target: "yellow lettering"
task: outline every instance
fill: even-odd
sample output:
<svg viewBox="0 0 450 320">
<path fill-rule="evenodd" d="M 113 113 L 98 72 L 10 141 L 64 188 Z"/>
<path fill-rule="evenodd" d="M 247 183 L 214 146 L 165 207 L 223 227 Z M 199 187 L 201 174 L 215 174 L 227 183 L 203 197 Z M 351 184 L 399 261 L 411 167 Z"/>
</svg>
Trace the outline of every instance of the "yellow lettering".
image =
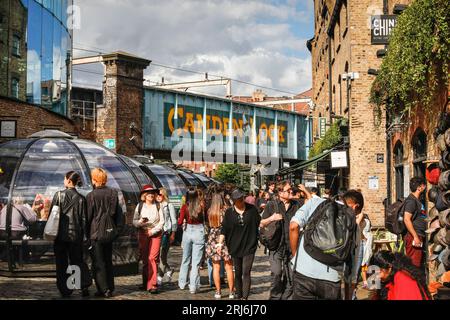
<svg viewBox="0 0 450 320">
<path fill-rule="evenodd" d="M 197 114 L 197 120 L 196 127 L 197 133 L 202 133 L 203 131 L 203 116 L 201 114 Z"/>
<path fill-rule="evenodd" d="M 284 126 L 279 126 L 279 144 L 285 143 L 286 142 L 284 134 L 285 130 L 286 132 L 286 127 Z"/>
<path fill-rule="evenodd" d="M 184 130 L 190 132 L 190 133 L 194 133 L 195 132 L 194 119 L 194 115 L 191 113 L 186 113 L 186 120 L 184 128 Z"/>
<path fill-rule="evenodd" d="M 275 137 L 272 133 L 274 132 L 275 127 L 272 123 L 272 125 L 270 125 L 268 131 L 268 135 L 269 139 L 273 142 L 275 141 Z"/>
<path fill-rule="evenodd" d="M 206 117 L 206 122 L 207 134 L 210 134 L 211 133 L 210 130 L 211 125 L 210 120 L 211 122 L 211 117 L 212 116 L 208 115 Z"/>
<path fill-rule="evenodd" d="M 216 116 L 212 116 L 212 127 L 214 134 L 220 134 L 222 133 L 223 125 L 221 120 L 220 117 Z"/>
<path fill-rule="evenodd" d="M 243 135 L 243 122 L 244 121 L 240 120 L 238 125 L 238 121 L 235 119 L 233 119 L 233 124 L 234 136 L 240 135 L 238 136 L 242 137 Z"/>
<path fill-rule="evenodd" d="M 257 143 L 264 142 L 267 140 L 267 125 L 264 123 L 262 123 L 259 130 L 259 134 Z"/>
<path fill-rule="evenodd" d="M 173 121 L 174 119 L 175 112 L 175 108 L 171 108 L 169 113 L 168 116 L 168 124 L 170 132 L 173 133 L 174 129 L 175 130 Z M 178 114 L 179 118 L 183 118 L 184 113 L 184 109 L 182 108 L 178 108 Z"/>
<path fill-rule="evenodd" d="M 168 116 L 168 126 L 171 134 L 174 130 L 173 119 L 175 111 L 174 108 L 171 108 L 169 113 Z"/>
<path fill-rule="evenodd" d="M 223 136 L 228 136 L 229 130 L 229 118 L 223 118 Z"/>
</svg>

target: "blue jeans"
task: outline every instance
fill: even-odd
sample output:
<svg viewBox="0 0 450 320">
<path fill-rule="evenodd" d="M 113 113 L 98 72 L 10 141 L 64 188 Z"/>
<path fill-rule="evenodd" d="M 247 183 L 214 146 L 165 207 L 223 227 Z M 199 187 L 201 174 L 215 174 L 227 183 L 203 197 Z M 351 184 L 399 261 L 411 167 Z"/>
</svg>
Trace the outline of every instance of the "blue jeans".
<svg viewBox="0 0 450 320">
<path fill-rule="evenodd" d="M 191 265 L 191 270 L 189 278 L 190 279 L 189 286 L 190 291 L 195 291 L 199 289 L 200 285 L 200 280 L 199 269 L 201 260 L 204 253 L 205 241 L 203 225 L 192 225 L 188 224 L 183 234 L 183 238 L 182 242 L 183 252 L 182 262 L 179 275 L 178 284 L 181 289 L 184 289 L 187 283 L 187 279 L 190 263 Z"/>
</svg>

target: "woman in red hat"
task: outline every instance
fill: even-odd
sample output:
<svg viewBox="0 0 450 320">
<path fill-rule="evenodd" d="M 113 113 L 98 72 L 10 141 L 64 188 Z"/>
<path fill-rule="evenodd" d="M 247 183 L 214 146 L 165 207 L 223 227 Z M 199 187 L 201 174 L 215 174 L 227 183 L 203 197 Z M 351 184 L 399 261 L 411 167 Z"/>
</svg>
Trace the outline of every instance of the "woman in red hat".
<svg viewBox="0 0 450 320">
<path fill-rule="evenodd" d="M 141 191 L 141 202 L 136 208 L 133 220 L 133 224 L 139 231 L 138 235 L 139 243 L 140 255 L 143 262 L 143 285 L 142 289 L 154 294 L 158 293 L 157 280 L 159 260 L 163 226 L 164 224 L 164 216 L 163 211 L 156 199 L 156 197 L 159 191 L 150 185 L 146 185 Z"/>
</svg>

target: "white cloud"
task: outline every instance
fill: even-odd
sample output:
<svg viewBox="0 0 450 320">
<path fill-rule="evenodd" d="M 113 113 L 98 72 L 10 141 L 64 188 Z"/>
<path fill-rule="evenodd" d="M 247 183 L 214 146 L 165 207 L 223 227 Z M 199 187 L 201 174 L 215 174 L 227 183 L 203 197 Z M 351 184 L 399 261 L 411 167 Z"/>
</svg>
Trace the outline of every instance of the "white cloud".
<svg viewBox="0 0 450 320">
<path fill-rule="evenodd" d="M 108 50 L 122 50 L 142 56 L 159 63 L 228 76 L 264 86 L 280 88 L 290 92 L 299 92 L 311 87 L 311 71 L 309 54 L 306 50 L 305 39 L 301 39 L 292 31 L 292 22 L 299 25 L 307 22 L 307 13 L 298 10 L 298 1 L 272 1 L 266 0 L 254 1 L 232 0 L 169 0 L 163 1 L 135 0 L 131 1 L 119 0 L 106 0 L 98 1 L 78 0 L 82 10 L 81 30 L 76 31 L 74 38 L 75 47 L 89 45 Z M 166 82 L 199 80 L 202 76 L 151 66 L 146 73 L 148 78 L 157 82 L 164 75 Z M 234 83 L 233 94 L 238 95 L 250 94 L 255 88 Z M 271 93 L 278 96 L 283 93 Z"/>
</svg>

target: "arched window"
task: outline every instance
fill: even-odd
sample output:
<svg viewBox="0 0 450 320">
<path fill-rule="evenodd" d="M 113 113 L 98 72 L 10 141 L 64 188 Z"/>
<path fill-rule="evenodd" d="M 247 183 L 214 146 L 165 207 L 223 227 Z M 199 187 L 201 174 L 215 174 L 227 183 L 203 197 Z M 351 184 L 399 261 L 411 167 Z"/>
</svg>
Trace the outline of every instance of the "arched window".
<svg viewBox="0 0 450 320">
<path fill-rule="evenodd" d="M 403 163 L 404 155 L 404 150 L 403 145 L 400 140 L 395 144 L 394 151 L 394 157 L 395 179 L 395 184 L 396 198 L 399 199 L 405 197 L 404 190 L 404 167 Z"/>
<path fill-rule="evenodd" d="M 340 113 L 338 114 L 342 115 L 342 78 L 340 74 L 338 78 L 339 92 L 339 107 Z"/>
<path fill-rule="evenodd" d="M 420 128 L 418 128 L 415 133 L 412 140 L 413 156 L 414 172 L 414 176 L 421 177 L 425 178 L 426 166 L 424 162 L 427 158 L 427 136 L 425 132 Z"/>
<path fill-rule="evenodd" d="M 421 177 L 425 179 L 426 175 L 426 163 L 423 162 L 427 159 L 427 136 L 423 129 L 418 128 L 413 136 L 412 143 L 413 153 L 413 157 L 414 177 Z M 425 207 L 425 210 L 427 210 L 426 193 L 425 191 L 421 196 L 420 200 Z"/>
<path fill-rule="evenodd" d="M 343 25 L 347 28 L 348 27 L 348 23 L 349 19 L 348 14 L 347 1 L 345 1 L 347 0 L 343 1 L 343 7 L 342 7 L 345 13 L 344 18 L 345 16 L 345 21 Z"/>
</svg>

